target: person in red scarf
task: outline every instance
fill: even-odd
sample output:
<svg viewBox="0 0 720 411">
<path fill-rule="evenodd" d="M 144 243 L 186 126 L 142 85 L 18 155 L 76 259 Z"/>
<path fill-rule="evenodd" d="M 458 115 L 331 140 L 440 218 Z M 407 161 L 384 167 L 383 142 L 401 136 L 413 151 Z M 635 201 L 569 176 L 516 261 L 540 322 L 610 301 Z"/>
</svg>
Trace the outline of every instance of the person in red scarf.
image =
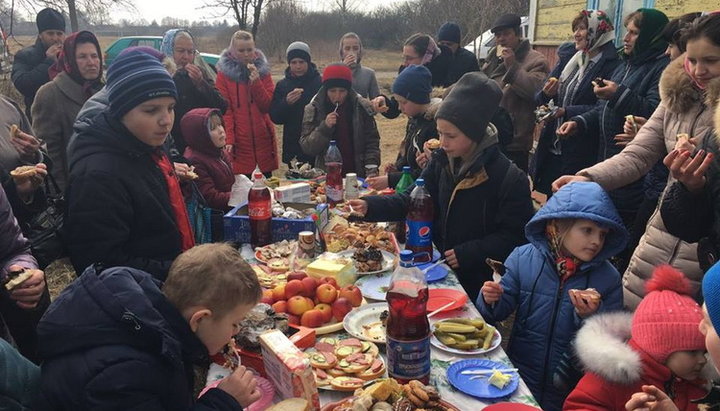
<svg viewBox="0 0 720 411">
<path fill-rule="evenodd" d="M 177 92 L 173 80 L 157 58 L 138 50 L 126 53 L 115 60 L 107 71 L 109 107 L 80 126 L 69 160 L 70 180 L 66 195 L 68 209 L 64 227 L 67 248 L 74 267 L 80 273 L 93 263 L 103 268 L 114 266 L 127 266 L 140 269 L 163 281 L 175 256 L 195 245 L 177 176 L 163 145 L 173 125 Z"/>
<path fill-rule="evenodd" d="M 53 162 L 51 173 L 63 190 L 67 184 L 68 170 L 66 150 L 69 140 L 73 133 L 73 123 L 84 103 L 94 94 L 102 88 L 102 53 L 97 39 L 93 33 L 86 31 L 80 31 L 70 35 L 65 39 L 62 52 L 56 63 L 49 68 L 49 75 L 52 81 L 42 86 L 38 91 L 31 109 L 35 136 L 47 143 L 48 153 Z"/>
</svg>

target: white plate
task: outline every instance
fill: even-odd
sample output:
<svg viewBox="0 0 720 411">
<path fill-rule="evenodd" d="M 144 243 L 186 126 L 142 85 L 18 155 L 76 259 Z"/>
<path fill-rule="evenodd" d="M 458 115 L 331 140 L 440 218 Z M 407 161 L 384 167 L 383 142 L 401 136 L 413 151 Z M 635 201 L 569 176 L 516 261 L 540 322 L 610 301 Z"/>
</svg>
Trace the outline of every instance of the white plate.
<svg viewBox="0 0 720 411">
<path fill-rule="evenodd" d="M 395 266 L 396 260 L 395 255 L 384 250 L 380 250 L 384 258 L 382 270 L 367 272 L 363 272 L 357 271 L 357 275 L 366 275 L 377 274 L 393 270 Z M 354 255 L 354 250 L 346 250 L 338 253 L 339 256 L 352 259 L 353 253 Z"/>
<path fill-rule="evenodd" d="M 389 288 L 392 276 L 389 274 L 368 275 L 361 277 L 356 281 L 355 285 L 359 287 L 364 297 L 375 300 L 381 301 L 385 301 L 387 291 Z"/>
<path fill-rule="evenodd" d="M 384 328 L 381 324 L 380 317 L 382 312 L 388 310 L 388 305 L 386 302 L 369 304 L 355 308 L 346 315 L 343 322 L 343 326 L 349 334 L 358 339 L 378 343 L 385 344 L 385 334 L 377 335 L 374 339 L 370 330 L 379 330 L 381 334 Z"/>
<path fill-rule="evenodd" d="M 465 350 L 449 347 L 440 342 L 435 335 L 431 335 L 431 344 L 441 350 L 451 353 L 463 355 L 472 355 L 483 354 L 491 351 L 495 349 L 501 344 L 502 338 L 500 332 L 495 328 L 495 334 L 492 341 L 491 346 L 487 349 Z"/>
</svg>

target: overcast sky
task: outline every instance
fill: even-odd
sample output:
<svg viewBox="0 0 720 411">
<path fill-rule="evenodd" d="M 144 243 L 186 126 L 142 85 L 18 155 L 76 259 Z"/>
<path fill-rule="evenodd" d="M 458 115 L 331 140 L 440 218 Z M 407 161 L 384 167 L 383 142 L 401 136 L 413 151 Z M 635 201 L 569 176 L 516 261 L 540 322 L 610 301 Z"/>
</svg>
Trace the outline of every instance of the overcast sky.
<svg viewBox="0 0 720 411">
<path fill-rule="evenodd" d="M 159 22 L 162 18 L 167 16 L 184 19 L 192 20 L 214 20 L 214 15 L 218 14 L 217 10 L 213 11 L 205 9 L 199 9 L 205 4 L 205 0 L 136 0 L 135 3 L 138 13 L 131 13 L 121 9 L 115 8 L 110 14 L 112 19 L 116 21 L 123 19 L 136 20 L 143 18 L 149 21 L 156 20 Z M 372 9 L 382 5 L 398 2 L 403 0 L 354 0 L 356 4 L 364 10 Z M 329 9 L 329 3 L 333 0 L 301 0 L 305 7 L 319 9 Z M 226 16 L 230 24 L 232 24 L 233 17 L 231 13 Z"/>
</svg>

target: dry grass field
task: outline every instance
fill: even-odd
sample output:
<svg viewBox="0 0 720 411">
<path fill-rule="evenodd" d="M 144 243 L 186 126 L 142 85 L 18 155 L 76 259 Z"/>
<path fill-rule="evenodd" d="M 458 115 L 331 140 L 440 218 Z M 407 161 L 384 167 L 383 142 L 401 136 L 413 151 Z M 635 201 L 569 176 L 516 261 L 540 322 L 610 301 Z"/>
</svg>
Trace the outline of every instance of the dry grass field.
<svg viewBox="0 0 720 411">
<path fill-rule="evenodd" d="M 382 93 L 389 95 L 391 85 L 400 63 L 400 51 L 392 51 L 367 49 L 363 60 L 363 64 L 376 70 Z M 394 120 L 390 120 L 378 115 L 376 119 L 381 137 L 382 164 L 394 162 L 397 155 L 399 145 L 404 136 L 406 120 L 403 116 Z M 76 277 L 67 260 L 59 260 L 46 269 L 46 278 L 53 298 Z M 328 42 L 324 44 L 312 45 L 313 60 L 320 69 L 338 60 L 337 43 L 333 42 Z M 197 45 L 199 50 L 212 53 L 220 53 L 225 45 L 215 38 L 198 38 Z M 0 79 L 0 93 L 22 103 L 22 98 L 9 80 L 9 75 Z M 273 77 L 276 81 L 282 78 L 286 65 L 285 60 L 279 60 L 277 56 L 268 56 L 272 69 Z M 23 47 L 33 44 L 36 38 L 28 36 L 20 36 L 9 40 L 10 49 L 13 54 Z M 102 37 L 98 39 L 103 50 L 115 41 L 115 37 Z M 277 126 L 278 145 L 281 150 L 282 127 Z"/>
</svg>

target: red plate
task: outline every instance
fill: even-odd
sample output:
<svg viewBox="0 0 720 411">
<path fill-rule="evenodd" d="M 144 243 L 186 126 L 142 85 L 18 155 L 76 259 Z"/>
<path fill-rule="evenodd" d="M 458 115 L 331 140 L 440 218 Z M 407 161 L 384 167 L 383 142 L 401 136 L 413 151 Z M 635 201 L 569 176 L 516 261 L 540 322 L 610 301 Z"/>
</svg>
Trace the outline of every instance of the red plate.
<svg viewBox="0 0 720 411">
<path fill-rule="evenodd" d="M 442 310 L 442 312 L 454 310 L 460 308 L 466 304 L 468 300 L 467 294 L 462 291 L 453 289 L 429 289 L 429 297 L 427 303 L 427 312 L 432 312 L 452 302 L 452 305 Z"/>
<path fill-rule="evenodd" d="M 504 402 L 502 403 L 498 403 L 487 406 L 482 410 L 489 411 L 541 411 L 540 408 L 533 407 L 528 405 L 517 403 Z"/>
</svg>

